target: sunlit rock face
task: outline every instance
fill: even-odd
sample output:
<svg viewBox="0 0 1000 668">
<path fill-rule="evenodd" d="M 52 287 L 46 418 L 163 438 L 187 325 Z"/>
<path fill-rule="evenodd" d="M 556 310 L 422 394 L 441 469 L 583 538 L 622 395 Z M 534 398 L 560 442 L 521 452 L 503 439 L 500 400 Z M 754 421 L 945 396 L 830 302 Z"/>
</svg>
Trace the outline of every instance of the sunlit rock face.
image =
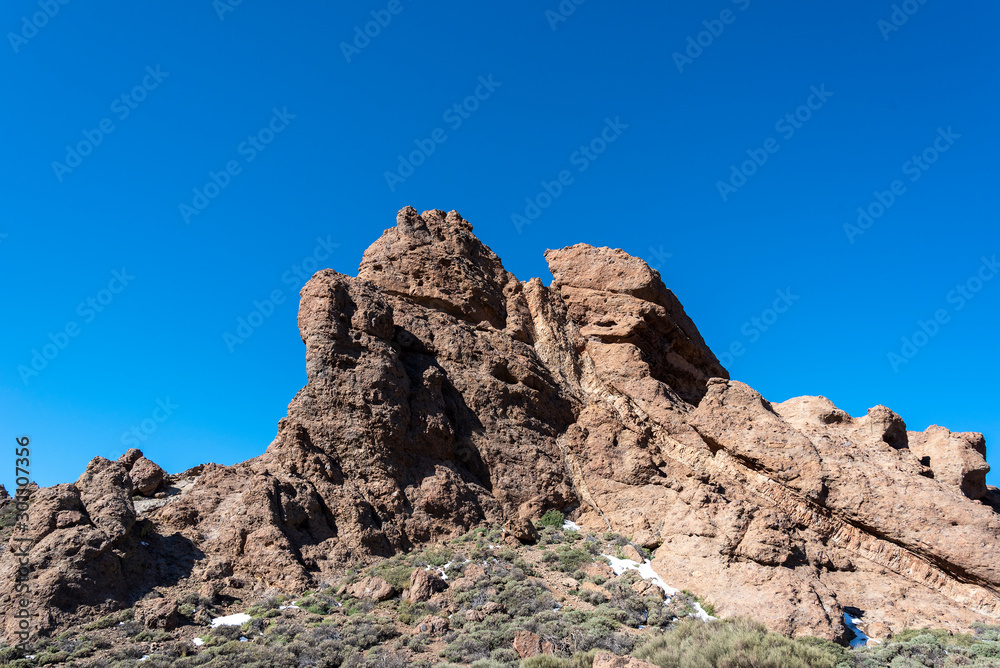
<svg viewBox="0 0 1000 668">
<path fill-rule="evenodd" d="M 41 629 L 54 629 L 102 610 L 132 604 L 155 586 L 201 586 L 241 599 L 270 588 L 293 591 L 337 578 L 348 568 L 488 523 L 522 528 L 551 508 L 564 510 L 585 530 L 617 532 L 654 551 L 650 567 L 668 587 L 693 591 L 724 616 L 747 614 L 784 633 L 849 640 L 844 611 L 873 639 L 905 626 L 943 626 L 957 630 L 1000 616 L 997 493 L 987 486 L 983 436 L 933 427 L 917 434 L 883 405 L 854 418 L 821 397 L 800 397 L 774 405 L 744 383 L 731 381 L 674 294 L 645 262 L 618 250 L 581 244 L 546 252 L 554 282 L 518 281 L 457 212 L 405 210 L 364 254 L 357 277 L 327 269 L 316 273 L 302 289 L 298 323 L 305 349 L 306 385 L 294 396 L 270 446 L 258 457 L 231 467 L 209 464 L 160 480 L 152 462 L 94 460 L 77 483 L 35 491 L 30 522 L 13 535 L 28 542 Z M 17 629 L 13 601 L 20 560 L 14 540 L 0 559 L 0 590 L 8 635 Z"/>
</svg>

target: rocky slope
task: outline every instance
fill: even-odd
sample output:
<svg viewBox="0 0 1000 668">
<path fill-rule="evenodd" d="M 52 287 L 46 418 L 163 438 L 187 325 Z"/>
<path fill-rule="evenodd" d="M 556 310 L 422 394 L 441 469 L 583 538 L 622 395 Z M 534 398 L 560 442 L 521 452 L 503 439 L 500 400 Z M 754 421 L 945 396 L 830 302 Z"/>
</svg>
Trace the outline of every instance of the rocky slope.
<svg viewBox="0 0 1000 668">
<path fill-rule="evenodd" d="M 28 542 L 35 627 L 44 633 L 133 603 L 156 588 L 196 584 L 204 596 L 248 599 L 275 590 L 290 592 L 339 579 L 347 569 L 487 524 L 506 524 L 510 533 L 531 540 L 529 521 L 552 509 L 565 510 L 585 529 L 616 532 L 653 551 L 653 567 L 668 584 L 697 593 L 723 615 L 750 614 L 781 633 L 849 639 L 842 612 L 848 607 L 873 638 L 910 625 L 962 627 L 1000 617 L 997 493 L 987 485 L 983 436 L 935 427 L 911 433 L 900 417 L 881 405 L 854 419 L 822 397 L 802 397 L 773 405 L 745 384 L 731 380 L 658 273 L 622 251 L 581 245 L 545 252 L 555 282 L 518 281 L 457 212 L 405 210 L 364 254 L 357 277 L 321 270 L 302 289 L 298 323 L 306 351 L 307 384 L 293 399 L 266 453 L 233 467 L 210 464 L 166 478 L 136 451 L 115 462 L 96 458 L 77 482 L 35 491 L 27 525 L 16 531 L 0 562 L 0 595 L 8 638 L 16 631 L 17 546 Z"/>
</svg>

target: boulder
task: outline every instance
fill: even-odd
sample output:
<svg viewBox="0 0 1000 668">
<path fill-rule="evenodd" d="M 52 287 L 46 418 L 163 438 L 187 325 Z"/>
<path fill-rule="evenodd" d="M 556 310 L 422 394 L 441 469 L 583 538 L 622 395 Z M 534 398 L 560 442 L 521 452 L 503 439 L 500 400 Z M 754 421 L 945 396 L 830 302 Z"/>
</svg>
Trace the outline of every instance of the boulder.
<svg viewBox="0 0 1000 668">
<path fill-rule="evenodd" d="M 447 587 L 447 584 L 433 572 L 419 568 L 417 568 L 411 574 L 409 590 L 409 600 L 412 602 L 421 602 L 429 600 L 436 593 L 442 591 Z"/>
<path fill-rule="evenodd" d="M 379 602 L 387 600 L 393 597 L 398 593 L 387 581 L 380 577 L 365 577 L 350 585 L 346 589 L 346 594 L 351 597 L 358 599 Z"/>
<path fill-rule="evenodd" d="M 147 628 L 154 629 L 171 630 L 177 627 L 180 618 L 177 605 L 175 601 L 160 597 L 141 601 L 136 604 L 133 611 L 133 620 Z"/>
<path fill-rule="evenodd" d="M 554 647 L 552 643 L 544 640 L 535 633 L 525 630 L 516 631 L 513 643 L 513 648 L 518 654 L 523 659 L 529 658 L 543 654 L 554 655 Z"/>
</svg>

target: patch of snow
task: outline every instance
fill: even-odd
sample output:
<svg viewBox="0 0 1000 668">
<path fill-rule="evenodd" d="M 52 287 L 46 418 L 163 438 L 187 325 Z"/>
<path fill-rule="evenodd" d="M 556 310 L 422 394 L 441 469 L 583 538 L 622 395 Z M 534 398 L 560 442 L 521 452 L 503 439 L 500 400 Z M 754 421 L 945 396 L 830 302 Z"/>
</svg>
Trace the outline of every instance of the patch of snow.
<svg viewBox="0 0 1000 668">
<path fill-rule="evenodd" d="M 581 527 L 575 523 L 569 520 L 564 520 L 562 528 L 564 530 L 578 531 L 577 532 L 581 531 Z"/>
<path fill-rule="evenodd" d="M 453 562 L 450 561 L 441 567 L 435 567 L 434 570 L 443 580 L 447 581 L 448 577 L 445 572 L 447 568 L 451 566 Z M 429 564 L 425 569 L 425 571 L 429 571 L 433 568 Z"/>
<path fill-rule="evenodd" d="M 695 614 L 689 615 L 695 618 L 700 619 L 705 622 L 707 622 L 718 619 L 710 615 L 705 611 L 697 601 L 691 603 L 695 610 Z"/>
<path fill-rule="evenodd" d="M 143 655 L 139 660 L 138 658 L 138 662 L 140 662 L 148 660 L 151 657 L 148 655 Z"/>
<path fill-rule="evenodd" d="M 192 639 L 192 643 L 197 646 L 201 646 L 205 643 L 204 642 L 201 638 L 197 637 L 196 637 Z"/>
<path fill-rule="evenodd" d="M 601 556 L 608 559 L 615 575 L 620 575 L 629 570 L 636 570 L 642 579 L 649 581 L 663 590 L 666 597 L 668 598 L 677 594 L 680 590 L 667 585 L 663 579 L 654 571 L 650 559 L 641 564 L 632 560 L 626 559 L 621 559 L 608 555 L 602 554 Z"/>
<path fill-rule="evenodd" d="M 244 637 L 246 636 L 241 636 L 239 639 L 240 642 L 248 642 L 248 638 Z"/>
<path fill-rule="evenodd" d="M 238 626 L 253 619 L 249 614 L 243 613 L 238 613 L 232 615 L 216 618 L 212 620 L 211 625 L 212 628 L 216 628 L 222 626 Z"/>
<path fill-rule="evenodd" d="M 296 605 L 297 601 L 294 601 L 287 605 L 279 605 L 279 610 L 292 609 L 301 609 Z"/>
<path fill-rule="evenodd" d="M 865 647 L 869 639 L 869 638 L 864 632 L 859 629 L 857 625 L 861 620 L 852 616 L 848 613 L 844 612 L 844 618 L 845 624 L 856 636 L 850 641 L 850 645 L 852 648 L 861 647 Z"/>
</svg>

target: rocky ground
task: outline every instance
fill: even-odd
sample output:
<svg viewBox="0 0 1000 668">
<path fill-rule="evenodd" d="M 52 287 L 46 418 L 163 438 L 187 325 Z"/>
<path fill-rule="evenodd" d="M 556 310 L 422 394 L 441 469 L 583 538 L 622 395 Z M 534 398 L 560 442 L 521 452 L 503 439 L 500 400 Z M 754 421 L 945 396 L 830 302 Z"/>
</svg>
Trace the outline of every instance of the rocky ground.
<svg viewBox="0 0 1000 668">
<path fill-rule="evenodd" d="M 134 665 L 140 661 L 146 666 L 250 665 L 273 666 L 412 666 L 457 665 L 490 668 L 539 665 L 648 666 L 628 654 L 655 655 L 656 641 L 684 620 L 712 621 L 713 605 L 659 580 L 650 567 L 649 552 L 611 531 L 600 535 L 580 531 L 551 511 L 534 526 L 519 526 L 520 540 L 504 527 L 478 528 L 460 537 L 387 559 L 371 567 L 350 570 L 342 580 L 319 589 L 288 593 L 273 591 L 246 600 L 210 593 L 186 581 L 153 590 L 131 608 L 112 613 L 39 643 L 31 655 L 0 648 L 0 656 L 8 666 L 66 665 L 93 667 Z M 847 655 L 829 641 L 813 640 L 843 660 L 868 660 L 868 654 Z"/>
<path fill-rule="evenodd" d="M 364 254 L 356 277 L 323 269 L 303 287 L 298 317 L 309 381 L 295 396 L 264 454 L 234 466 L 207 464 L 170 476 L 136 450 L 115 462 L 96 457 L 76 483 L 30 490 L 30 511 L 13 526 L 8 501 L 0 503 L 7 548 L 0 556 L 0 597 L 6 641 L 16 641 L 19 576 L 27 572 L 32 633 L 39 643 L 121 613 L 184 599 L 179 616 L 202 624 L 237 605 L 313 590 L 342 603 L 337 587 L 358 570 L 406 560 L 478 530 L 499 527 L 530 545 L 533 523 L 552 510 L 568 515 L 603 548 L 604 534 L 626 536 L 633 549 L 649 551 L 652 569 L 673 587 L 695 592 L 725 617 L 753 616 L 775 632 L 847 643 L 853 636 L 843 616 L 848 611 L 874 639 L 925 625 L 964 633 L 1000 618 L 998 491 L 986 485 L 985 443 L 979 433 L 954 433 L 938 425 L 917 433 L 884 405 L 853 418 L 824 397 L 801 397 L 773 404 L 742 382 L 731 380 L 658 273 L 620 250 L 579 245 L 545 252 L 554 282 L 518 281 L 457 212 L 405 210 Z M 523 578 L 548 577 L 530 560 L 537 547 L 506 547 L 542 576 L 518 567 Z M 568 582 L 546 582 L 553 596 L 574 597 L 587 604 Z M 428 632 L 429 657 L 447 650 L 448 644 Z M 402 582 L 392 582 L 394 597 L 377 605 L 402 607 Z M 625 620 L 614 631 L 622 642 L 640 631 Z M 128 633 L 134 620 L 104 633 Z M 138 635 L 175 632 L 149 627 Z M 352 625 L 362 618 L 334 612 Z M 28 544 L 27 564 L 16 552 Z M 293 645 L 299 631 L 280 642 Z"/>
</svg>

